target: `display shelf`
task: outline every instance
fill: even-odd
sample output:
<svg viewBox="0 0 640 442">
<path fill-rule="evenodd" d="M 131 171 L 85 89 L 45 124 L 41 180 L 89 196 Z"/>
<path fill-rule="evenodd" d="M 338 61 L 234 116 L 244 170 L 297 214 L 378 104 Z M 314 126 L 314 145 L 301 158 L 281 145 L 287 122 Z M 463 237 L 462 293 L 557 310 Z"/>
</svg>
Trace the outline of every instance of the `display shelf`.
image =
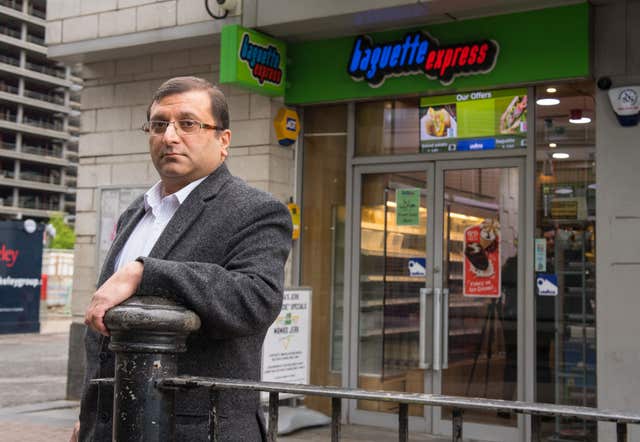
<svg viewBox="0 0 640 442">
<path fill-rule="evenodd" d="M 420 283 L 424 284 L 424 276 L 409 276 L 387 275 L 386 277 L 383 275 L 362 275 L 360 279 L 361 282 L 381 282 L 385 281 L 389 283 L 396 282 L 401 282 Z"/>
<path fill-rule="evenodd" d="M 360 301 L 360 309 L 369 308 L 378 308 L 384 305 L 389 306 L 400 305 L 404 305 L 419 304 L 419 299 L 415 297 L 405 298 L 388 299 L 385 301 L 381 300 Z"/>
<path fill-rule="evenodd" d="M 419 327 L 415 326 L 407 326 L 405 327 L 388 327 L 384 329 L 384 335 L 394 335 L 410 333 L 419 333 Z M 360 337 L 363 338 L 375 337 L 382 336 L 383 332 L 382 328 L 376 329 L 360 330 Z"/>
<path fill-rule="evenodd" d="M 409 249 L 402 248 L 398 250 L 387 250 L 387 257 L 398 258 L 402 258 L 425 257 L 425 250 Z M 375 249 L 367 249 L 361 248 L 361 254 L 366 256 L 381 257 L 385 256 L 383 250 Z"/>
</svg>

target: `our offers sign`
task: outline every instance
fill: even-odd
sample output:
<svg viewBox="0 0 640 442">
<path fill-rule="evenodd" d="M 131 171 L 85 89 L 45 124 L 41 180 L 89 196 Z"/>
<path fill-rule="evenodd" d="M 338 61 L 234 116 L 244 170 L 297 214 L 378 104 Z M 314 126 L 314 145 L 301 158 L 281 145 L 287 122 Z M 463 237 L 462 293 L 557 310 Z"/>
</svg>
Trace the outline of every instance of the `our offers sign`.
<svg viewBox="0 0 640 442">
<path fill-rule="evenodd" d="M 229 84 L 254 91 L 263 95 L 278 96 L 283 96 L 285 92 L 286 68 L 286 46 L 283 42 L 251 29 L 245 28 L 239 25 L 227 25 L 221 31 L 221 56 L 219 80 L 221 84 Z"/>
</svg>

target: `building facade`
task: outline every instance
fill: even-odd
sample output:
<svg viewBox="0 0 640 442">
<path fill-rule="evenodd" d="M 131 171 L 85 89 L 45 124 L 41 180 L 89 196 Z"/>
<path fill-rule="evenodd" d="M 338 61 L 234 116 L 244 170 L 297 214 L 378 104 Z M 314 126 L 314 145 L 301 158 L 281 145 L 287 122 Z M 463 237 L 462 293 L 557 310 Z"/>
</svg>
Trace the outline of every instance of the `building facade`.
<svg viewBox="0 0 640 442">
<path fill-rule="evenodd" d="M 46 1 L 30 1 L 7 0 L 0 2 L 0 43 L 2 50 L 0 61 L 0 217 L 7 219 L 33 218 L 37 220 L 46 220 L 55 212 L 73 215 L 75 211 L 75 193 L 77 152 L 81 80 L 70 68 L 47 59 L 45 41 L 46 15 Z"/>
<path fill-rule="evenodd" d="M 222 83 L 229 100 L 233 135 L 229 161 L 230 171 L 286 202 L 291 198 L 301 206 L 300 238 L 295 241 L 286 284 L 313 289 L 310 382 L 319 384 L 633 409 L 639 405 L 634 373 L 639 347 L 634 341 L 639 247 L 633 231 L 640 218 L 635 171 L 640 162 L 637 146 L 639 126 L 622 127 L 611 107 L 608 88 L 595 81 L 607 77 L 614 88 L 640 85 L 640 58 L 634 44 L 640 18 L 639 0 L 604 1 L 484 2 L 480 9 L 463 2 L 389 0 L 338 2 L 244 1 L 219 20 L 209 16 L 200 2 L 131 0 L 100 2 L 49 1 L 47 37 L 50 56 L 64 62 L 83 62 L 82 128 L 80 139 L 73 310 L 76 320 L 70 338 L 69 395 L 77 395 L 82 376 L 81 324 L 116 217 L 128 202 L 157 180 L 141 127 L 152 91 L 171 75 L 198 75 L 215 82 L 237 59 L 221 55 L 222 27 L 236 24 L 274 37 L 286 45 L 286 85 L 283 97 Z M 606 423 L 599 428 L 586 422 L 476 413 L 466 416 L 465 435 L 478 440 L 613 440 L 615 430 Z M 345 419 L 354 423 L 393 426 L 395 410 L 363 401 L 345 406 Z M 450 431 L 450 409 L 412 408 L 410 426 L 417 431 L 441 435 Z M 279 146 L 272 122 L 284 105 L 299 112 L 303 132 L 292 146 Z M 326 401 L 308 399 L 307 406 L 326 411 Z M 249 54 L 237 49 L 242 64 Z"/>
</svg>

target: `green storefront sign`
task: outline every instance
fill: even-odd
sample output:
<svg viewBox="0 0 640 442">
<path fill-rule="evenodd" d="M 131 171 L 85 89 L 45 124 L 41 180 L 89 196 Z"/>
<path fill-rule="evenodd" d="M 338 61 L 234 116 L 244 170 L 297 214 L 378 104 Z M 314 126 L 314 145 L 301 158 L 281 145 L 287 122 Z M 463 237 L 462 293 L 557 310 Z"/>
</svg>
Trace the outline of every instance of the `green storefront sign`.
<svg viewBox="0 0 640 442">
<path fill-rule="evenodd" d="M 589 39 L 589 5 L 585 3 L 575 5 L 427 26 L 417 28 L 326 40 L 288 44 L 288 56 L 292 61 L 287 73 L 289 86 L 286 91 L 285 101 L 288 105 L 414 94 L 430 95 L 446 91 L 471 91 L 510 85 L 571 78 L 583 78 L 589 75 L 590 54 Z"/>
<path fill-rule="evenodd" d="M 236 25 L 228 25 L 223 28 L 221 34 L 221 59 L 219 80 L 221 84 L 229 84 L 254 91 L 264 95 L 279 96 L 284 96 L 286 76 L 286 45 L 282 42 L 253 30 Z"/>
</svg>

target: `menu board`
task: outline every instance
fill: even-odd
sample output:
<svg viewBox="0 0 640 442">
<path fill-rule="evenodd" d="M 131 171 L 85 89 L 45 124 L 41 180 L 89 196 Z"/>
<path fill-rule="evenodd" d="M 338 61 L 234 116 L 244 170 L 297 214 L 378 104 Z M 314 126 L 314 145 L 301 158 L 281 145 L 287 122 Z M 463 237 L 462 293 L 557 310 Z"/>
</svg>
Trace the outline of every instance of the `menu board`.
<svg viewBox="0 0 640 442">
<path fill-rule="evenodd" d="M 526 148 L 527 134 L 527 90 L 523 88 L 491 91 L 468 92 L 436 97 L 423 97 L 420 101 L 420 152 L 442 152 Z"/>
</svg>

